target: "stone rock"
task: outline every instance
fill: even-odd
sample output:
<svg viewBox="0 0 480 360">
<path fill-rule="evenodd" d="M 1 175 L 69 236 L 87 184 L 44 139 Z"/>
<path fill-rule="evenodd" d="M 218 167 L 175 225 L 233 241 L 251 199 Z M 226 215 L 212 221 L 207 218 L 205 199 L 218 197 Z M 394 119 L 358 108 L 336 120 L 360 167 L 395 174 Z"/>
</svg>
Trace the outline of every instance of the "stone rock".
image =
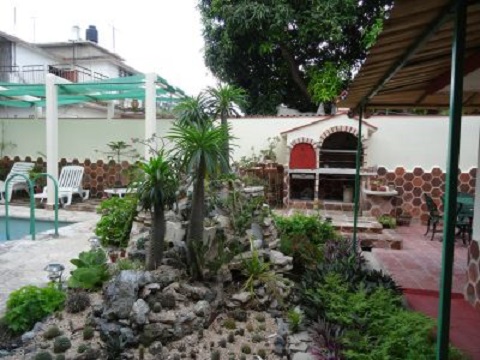
<svg viewBox="0 0 480 360">
<path fill-rule="evenodd" d="M 163 350 L 163 346 L 161 342 L 160 341 L 156 341 L 152 344 L 151 344 L 148 350 L 150 354 L 155 356 L 156 359 L 159 359 L 158 355 L 162 355 Z"/>
<path fill-rule="evenodd" d="M 303 331 L 295 334 L 291 334 L 289 337 L 289 342 L 291 343 L 308 342 L 312 342 L 312 339 L 310 335 L 307 331 Z"/>
<path fill-rule="evenodd" d="M 120 330 L 120 337 L 124 342 L 126 346 L 134 346 L 138 345 L 138 343 L 137 338 L 136 338 L 132 329 L 128 327 L 122 327 Z"/>
<path fill-rule="evenodd" d="M 173 308 L 175 305 L 172 306 L 164 303 L 167 298 L 164 296 L 168 296 L 168 301 L 169 300 L 173 299 L 172 298 L 176 301 L 174 302 L 178 301 L 182 302 L 186 300 L 186 296 L 180 293 L 180 285 L 177 281 L 173 283 L 164 288 L 162 294 L 163 298 L 159 299 L 163 307 L 169 308 Z"/>
<path fill-rule="evenodd" d="M 264 244 L 263 240 L 253 240 L 252 243 L 253 248 L 259 250 L 257 249 L 262 249 L 264 245 Z"/>
<path fill-rule="evenodd" d="M 229 217 L 222 215 L 217 215 L 214 219 L 218 224 L 219 227 L 225 229 L 229 229 L 230 227 L 230 221 Z"/>
<path fill-rule="evenodd" d="M 277 249 L 280 245 L 280 239 L 275 239 L 277 240 L 271 241 L 268 245 L 268 247 L 272 250 Z"/>
<path fill-rule="evenodd" d="M 136 260 L 141 262 L 145 262 L 146 260 L 146 250 L 142 249 L 133 249 L 128 252 L 128 258 L 132 260 L 132 261 Z"/>
<path fill-rule="evenodd" d="M 273 352 L 277 355 L 281 357 L 284 355 L 285 351 L 285 346 L 286 344 L 284 338 L 281 336 L 276 336 L 275 340 L 274 341 L 274 345 Z"/>
<path fill-rule="evenodd" d="M 263 225 L 266 227 L 270 227 L 272 224 L 272 218 L 270 217 L 265 217 L 263 221 Z"/>
<path fill-rule="evenodd" d="M 289 331 L 288 326 L 281 317 L 280 317 L 276 319 L 277 323 L 277 334 L 282 337 L 286 337 L 288 335 Z"/>
<path fill-rule="evenodd" d="M 130 316 L 131 320 L 135 323 L 141 325 L 145 324 L 147 321 L 147 316 L 150 311 L 150 309 L 147 303 L 142 299 L 139 299 L 133 304 L 132 309 Z"/>
<path fill-rule="evenodd" d="M 304 342 L 300 342 L 298 343 L 290 344 L 288 348 L 290 353 L 302 352 L 306 352 L 308 348 L 308 344 Z"/>
<path fill-rule="evenodd" d="M 159 283 L 151 283 L 149 284 L 148 284 L 142 289 L 140 297 L 144 299 L 148 297 L 151 293 L 154 293 L 161 289 L 161 287 Z"/>
<path fill-rule="evenodd" d="M 293 260 L 293 258 L 289 256 L 287 256 L 280 252 L 275 250 L 271 250 L 269 254 L 270 260 L 270 262 L 274 265 L 280 266 L 282 267 L 287 266 L 292 264 Z"/>
<path fill-rule="evenodd" d="M 171 326 L 161 323 L 154 323 L 150 324 L 146 324 L 143 329 L 141 336 L 140 335 L 141 340 L 140 340 L 143 345 L 148 346 L 154 342 L 159 341 L 163 343 L 167 343 L 174 338 L 173 332 L 173 328 Z"/>
<path fill-rule="evenodd" d="M 168 244 L 172 244 L 175 246 L 182 246 L 185 240 L 186 230 L 181 222 L 166 221 L 166 227 L 165 240 Z"/>
<path fill-rule="evenodd" d="M 215 294 L 208 288 L 202 285 L 196 285 L 182 284 L 180 287 L 179 292 L 184 295 L 194 300 L 204 300 L 211 301 L 215 298 Z"/>
<path fill-rule="evenodd" d="M 152 282 L 159 283 L 162 289 L 173 283 L 178 282 L 180 279 L 182 274 L 181 270 L 175 268 L 167 265 L 160 265 L 156 270 L 152 272 L 153 281 Z"/>
<path fill-rule="evenodd" d="M 249 292 L 242 292 L 234 294 L 233 294 L 231 298 L 233 301 L 237 301 L 243 304 L 247 303 L 252 297 L 251 293 Z"/>
<path fill-rule="evenodd" d="M 21 339 L 23 343 L 27 343 L 34 339 L 36 335 L 37 334 L 33 331 L 27 331 L 29 332 L 25 332 L 21 337 Z"/>
<path fill-rule="evenodd" d="M 315 357 L 312 355 L 308 353 L 302 352 L 298 352 L 293 355 L 293 359 L 291 360 L 315 360 Z"/>
<path fill-rule="evenodd" d="M 254 223 L 251 224 L 251 232 L 253 239 L 258 240 L 263 240 L 263 230 L 260 224 L 254 222 Z"/>
<path fill-rule="evenodd" d="M 121 327 L 119 324 L 113 322 L 109 322 L 104 319 L 98 318 L 96 318 L 97 326 L 99 330 L 102 341 L 107 341 L 108 338 L 113 337 L 117 337 L 120 335 L 120 331 Z"/>
<path fill-rule="evenodd" d="M 104 311 L 102 316 L 111 319 L 125 319 L 129 317 L 133 305 L 137 299 L 139 287 L 143 286 L 152 281 L 150 273 L 142 271 L 124 270 L 119 273 L 116 277 L 109 282 L 104 293 L 105 295 L 105 302 Z"/>
<path fill-rule="evenodd" d="M 204 300 L 199 300 L 194 306 L 194 311 L 195 315 L 202 317 L 209 318 L 210 314 L 210 306 L 209 302 Z"/>
<path fill-rule="evenodd" d="M 163 311 L 159 313 L 150 313 L 148 317 L 149 321 L 152 323 L 160 323 L 169 324 L 171 325 L 175 323 L 177 317 L 174 311 L 170 310 L 168 311 Z"/>
</svg>

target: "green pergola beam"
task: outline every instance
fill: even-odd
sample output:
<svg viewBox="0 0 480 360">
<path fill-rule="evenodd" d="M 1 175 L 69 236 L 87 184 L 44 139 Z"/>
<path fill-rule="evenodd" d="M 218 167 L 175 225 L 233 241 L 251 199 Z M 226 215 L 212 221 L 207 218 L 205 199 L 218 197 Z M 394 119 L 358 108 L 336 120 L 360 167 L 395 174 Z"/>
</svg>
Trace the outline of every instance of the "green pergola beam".
<svg viewBox="0 0 480 360">
<path fill-rule="evenodd" d="M 438 317 L 437 350 L 437 360 L 447 360 L 449 352 L 449 343 L 452 277 L 454 257 L 455 228 L 457 209 L 458 170 L 460 147 L 463 91 L 464 61 L 466 34 L 466 24 L 467 0 L 457 0 L 454 33 L 452 45 L 452 59 L 450 93 L 450 111 L 447 167 L 445 195 L 443 241 L 439 306 Z"/>
</svg>

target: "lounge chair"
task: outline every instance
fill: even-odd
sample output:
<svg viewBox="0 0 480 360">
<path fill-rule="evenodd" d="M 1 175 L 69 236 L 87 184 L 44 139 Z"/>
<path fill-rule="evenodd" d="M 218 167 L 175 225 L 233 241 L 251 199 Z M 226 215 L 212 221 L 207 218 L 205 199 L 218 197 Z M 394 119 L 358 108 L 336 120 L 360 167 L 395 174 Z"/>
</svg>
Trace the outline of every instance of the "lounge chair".
<svg viewBox="0 0 480 360">
<path fill-rule="evenodd" d="M 61 171 L 60 176 L 58 180 L 58 195 L 60 203 L 64 206 L 71 205 L 73 195 L 76 194 L 80 195 L 83 200 L 89 199 L 89 190 L 84 190 L 82 187 L 82 182 L 83 178 L 84 168 L 80 166 L 64 166 Z M 35 195 L 35 198 L 43 200 L 47 198 L 47 187 L 44 187 L 42 193 Z M 63 201 L 66 197 L 66 202 Z"/>
<path fill-rule="evenodd" d="M 22 190 L 28 191 L 29 189 L 27 181 L 21 176 L 15 176 L 9 183 L 8 189 L 6 191 L 5 186 L 6 182 L 0 181 L 0 200 L 4 200 L 6 196 L 10 202 L 12 195 L 13 191 Z M 28 162 L 17 162 L 13 164 L 13 165 L 9 173 L 6 178 L 7 180 L 17 174 L 22 174 L 28 177 L 31 170 L 33 170 L 35 164 Z"/>
</svg>

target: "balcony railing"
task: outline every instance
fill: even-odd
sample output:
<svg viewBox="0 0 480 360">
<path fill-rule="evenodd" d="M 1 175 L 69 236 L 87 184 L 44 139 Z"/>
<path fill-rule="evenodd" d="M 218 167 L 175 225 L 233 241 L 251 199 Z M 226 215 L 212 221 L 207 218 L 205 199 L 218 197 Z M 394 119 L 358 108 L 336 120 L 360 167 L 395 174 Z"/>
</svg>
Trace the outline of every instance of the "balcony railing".
<svg viewBox="0 0 480 360">
<path fill-rule="evenodd" d="M 51 73 L 75 83 L 103 80 L 109 78 L 106 75 L 78 65 L 64 64 L 55 64 L 53 65 L 36 65 L 14 66 L 0 66 L 0 82 L 5 82 L 27 84 L 45 84 L 46 74 Z"/>
</svg>

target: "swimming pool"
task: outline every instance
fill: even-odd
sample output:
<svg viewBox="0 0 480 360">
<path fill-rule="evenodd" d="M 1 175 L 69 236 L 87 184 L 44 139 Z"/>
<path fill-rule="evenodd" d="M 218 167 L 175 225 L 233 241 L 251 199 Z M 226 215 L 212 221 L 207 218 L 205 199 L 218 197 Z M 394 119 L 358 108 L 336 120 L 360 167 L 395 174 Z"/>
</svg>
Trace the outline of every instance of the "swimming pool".
<svg viewBox="0 0 480 360">
<path fill-rule="evenodd" d="M 10 239 L 13 240 L 20 239 L 28 235 L 29 235 L 30 225 L 30 220 L 25 218 L 10 217 L 9 223 L 10 227 Z M 38 234 L 45 231 L 54 229 L 54 221 L 42 220 L 36 220 L 35 225 L 35 233 Z M 6 241 L 5 217 L 0 217 L 0 242 Z M 74 224 L 71 222 L 66 222 L 58 221 L 58 228 Z"/>
</svg>

